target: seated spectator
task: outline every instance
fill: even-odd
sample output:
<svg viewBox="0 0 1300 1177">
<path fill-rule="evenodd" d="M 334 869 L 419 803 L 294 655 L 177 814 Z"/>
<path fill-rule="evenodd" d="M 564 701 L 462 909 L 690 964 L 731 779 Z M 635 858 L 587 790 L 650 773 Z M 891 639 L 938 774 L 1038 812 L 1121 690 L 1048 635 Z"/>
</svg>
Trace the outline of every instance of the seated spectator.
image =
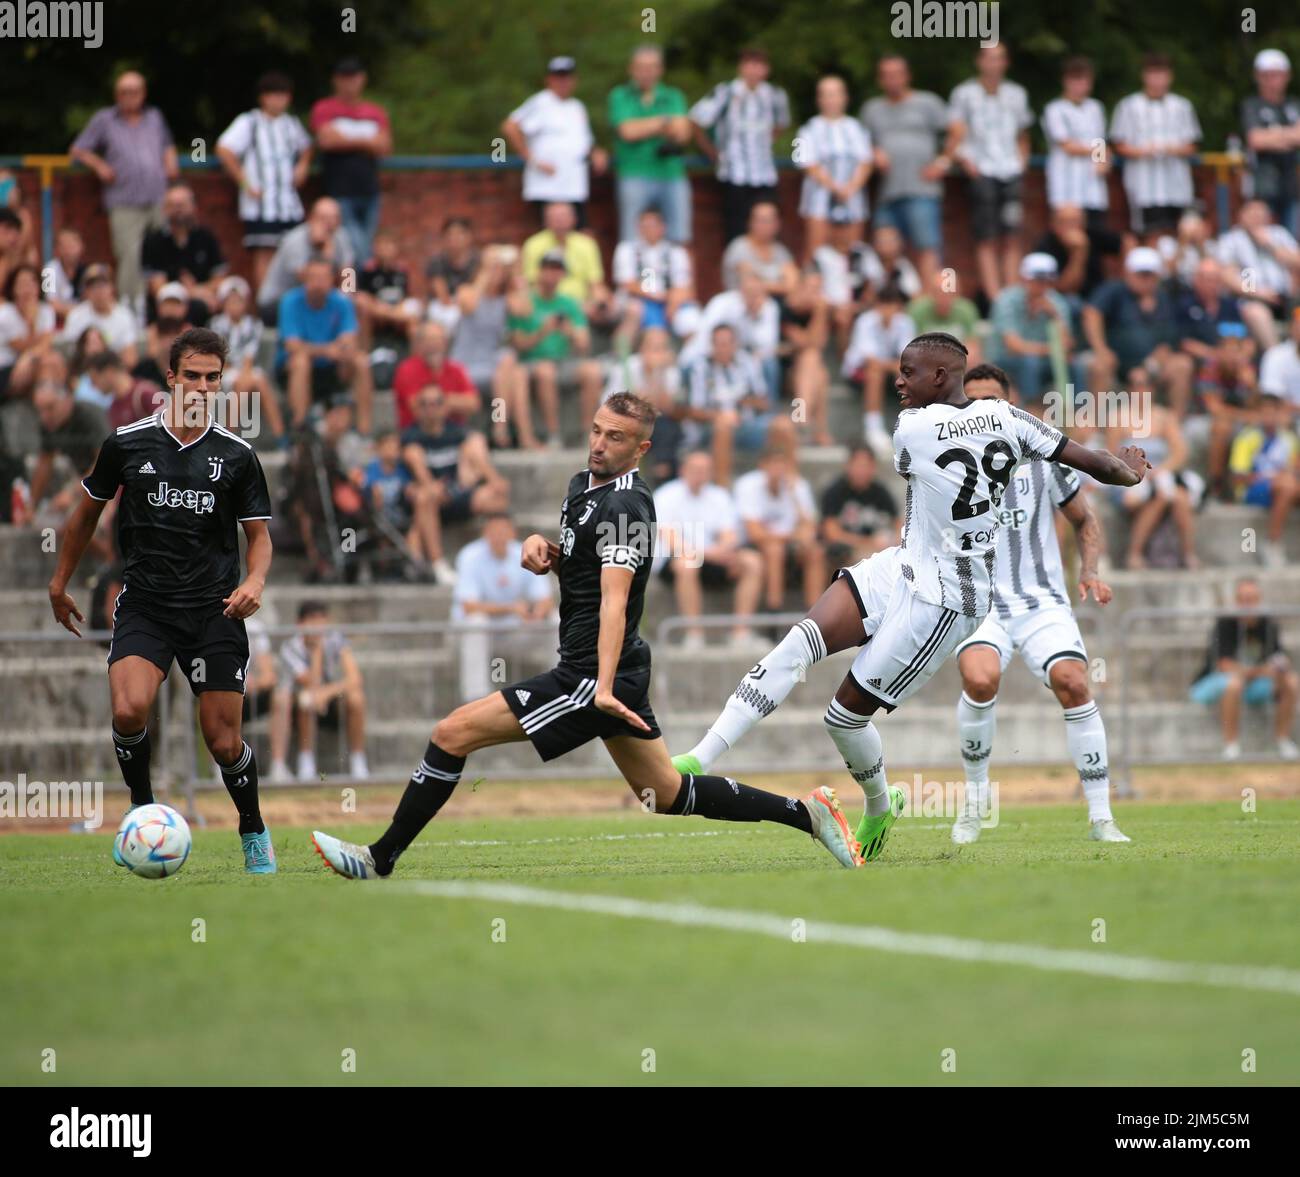
<svg viewBox="0 0 1300 1177">
<path fill-rule="evenodd" d="M 438 534 L 423 538 L 424 556 L 432 565 L 439 584 L 453 584 L 455 573 L 444 557 L 441 530 L 450 524 L 468 521 L 472 516 L 499 513 L 509 508 L 510 485 L 492 465 L 484 436 L 448 420 L 443 394 L 434 387 L 425 387 L 415 399 L 416 422 L 401 434 L 403 457 L 418 487 L 432 487 L 438 510 Z"/>
<path fill-rule="evenodd" d="M 990 316 L 992 328 L 990 350 L 993 361 L 1007 371 L 1022 401 L 1030 408 L 1042 402 L 1045 393 L 1053 387 L 1052 336 L 1056 331 L 1063 355 L 1069 357 L 1074 349 L 1068 302 L 1053 288 L 1058 275 L 1056 260 L 1047 254 L 1030 253 L 1020 263 L 1020 284 L 1006 287 L 994 299 Z M 1075 367 L 1071 374 L 1076 390 L 1084 384 L 1082 370 Z M 1072 403 L 1068 389 L 1058 389 L 1059 393 Z"/>
<path fill-rule="evenodd" d="M 722 264 L 723 285 L 730 290 L 739 289 L 742 276 L 747 272 L 755 275 L 761 280 L 765 293 L 779 301 L 783 299 L 793 290 L 798 278 L 798 270 L 793 256 L 779 239 L 781 224 L 779 212 L 775 202 L 761 201 L 753 205 L 749 213 L 747 232 L 731 241 L 723 253 Z"/>
<path fill-rule="evenodd" d="M 543 256 L 527 314 L 511 313 L 508 322 L 513 346 L 526 373 L 518 385 L 523 392 L 513 417 L 521 446 L 530 450 L 541 446 L 533 428 L 528 384 L 541 409 L 549 448 L 561 447 L 559 400 L 560 385 L 578 384 L 580 397 L 593 399 L 602 381 L 599 364 L 586 357 L 591 347 L 587 317 L 578 301 L 560 291 L 566 271 L 565 256 L 556 250 Z"/>
<path fill-rule="evenodd" d="M 821 535 L 831 567 L 845 567 L 899 542 L 900 520 L 898 508 L 893 496 L 877 479 L 876 459 L 869 446 L 857 442 L 851 447 L 844 473 L 824 489 L 821 505 Z"/>
<path fill-rule="evenodd" d="M 372 390 L 367 358 L 358 348 L 356 315 L 351 301 L 336 288 L 336 273 L 333 264 L 322 258 L 314 258 L 304 268 L 302 285 L 287 292 L 280 300 L 277 381 L 286 388 L 292 428 L 302 428 L 312 404 L 329 401 L 338 391 L 350 391 L 355 400 L 358 430 L 365 435 L 371 430 Z"/>
<path fill-rule="evenodd" d="M 757 607 L 763 572 L 762 560 L 756 550 L 741 545 L 740 527 L 731 493 L 712 480 L 713 464 L 708 453 L 696 450 L 684 456 L 680 476 L 659 486 L 654 495 L 657 530 L 655 570 L 673 586 L 678 613 L 696 620 L 703 614 L 703 588 L 735 584 L 732 612 L 739 618 L 731 631 L 731 641 L 747 641 L 752 635 L 749 621 Z M 704 630 L 697 626 L 686 629 L 685 643 L 689 649 L 704 645 Z"/>
<path fill-rule="evenodd" d="M 831 309 L 824 296 L 821 272 L 814 268 L 801 272 L 798 285 L 781 307 L 781 341 L 778 351 L 782 374 L 777 387 L 785 386 L 784 374 L 788 371 L 792 400 L 792 419 L 811 432 L 813 445 L 835 444 L 827 426 L 827 405 L 830 377 L 823 355 L 830 337 Z"/>
<path fill-rule="evenodd" d="M 398 430 L 405 430 L 415 422 L 414 400 L 424 388 L 435 387 L 443 393 L 447 418 L 455 424 L 468 425 L 480 408 L 479 393 L 465 368 L 450 357 L 447 330 L 438 321 L 428 321 L 414 328 L 412 353 L 398 366 L 394 379 L 394 388 Z"/>
<path fill-rule="evenodd" d="M 1216 253 L 1226 286 L 1240 298 L 1242 315 L 1262 348 L 1272 347 L 1278 340 L 1277 322 L 1284 320 L 1291 300 L 1300 288 L 1300 245 L 1286 228 L 1273 222 L 1268 204 L 1262 200 L 1248 200 L 1240 208 L 1237 225 L 1222 235 L 1217 242 Z"/>
<path fill-rule="evenodd" d="M 612 294 L 606 283 L 599 247 L 594 237 L 576 228 L 576 215 L 572 203 L 553 201 L 545 205 L 542 229 L 525 240 L 521 253 L 523 276 L 531 287 L 539 284 L 544 258 L 559 256 L 565 265 L 558 292 L 574 301 L 590 321 L 602 325 L 615 323 L 616 315 Z"/>
<path fill-rule="evenodd" d="M 30 501 L 36 527 L 53 526 L 61 531 L 73 506 L 85 495 L 78 482 L 90 469 L 101 445 L 110 431 L 105 414 L 92 405 L 76 401 L 66 389 L 50 383 L 40 383 L 36 388 L 32 401 L 40 426 L 39 452 L 31 475 Z M 102 525 L 92 547 L 97 559 L 106 562 L 112 558 L 111 530 Z"/>
<path fill-rule="evenodd" d="M 788 417 L 775 411 L 763 374 L 753 356 L 739 349 L 735 331 L 723 323 L 713 330 L 713 345 L 709 355 L 695 360 L 686 371 L 686 412 L 684 416 L 684 438 L 689 448 L 711 445 L 717 480 L 723 486 L 731 485 L 734 449 L 751 452 L 770 446 L 785 446 L 792 449 L 797 442 L 793 425 Z"/>
<path fill-rule="evenodd" d="M 658 411 L 650 446 L 644 460 L 653 485 L 659 485 L 677 476 L 677 457 L 683 438 L 682 420 L 688 410 L 682 391 L 681 371 L 671 347 L 669 334 L 664 328 L 649 328 L 642 332 L 640 347 L 636 353 L 612 364 L 600 403 L 619 392 L 630 391 L 650 401 Z M 592 420 L 598 406 L 585 395 L 580 406 L 582 420 Z"/>
<path fill-rule="evenodd" d="M 1180 337 L 1175 302 L 1159 284 L 1163 268 L 1159 254 L 1152 248 L 1140 247 L 1131 250 L 1125 258 L 1125 279 L 1104 283 L 1083 308 L 1083 329 L 1093 356 L 1089 387 L 1094 392 L 1115 389 L 1118 375 L 1142 365 L 1164 391 L 1170 406 L 1179 418 L 1185 413 L 1190 397 L 1193 359 L 1184 352 L 1174 350 Z"/>
<path fill-rule="evenodd" d="M 46 267 L 52 289 L 49 294 L 49 301 L 61 323 L 77 302 L 86 269 L 84 239 L 76 229 L 64 227 L 55 235 L 54 252 Z"/>
<path fill-rule="evenodd" d="M 1277 344 L 1266 351 L 1261 359 L 1259 382 L 1261 390 L 1279 397 L 1287 407 L 1288 412 L 1293 421 L 1300 417 L 1300 306 L 1291 313 L 1290 339 Z"/>
<path fill-rule="evenodd" d="M 480 255 L 475 245 L 472 223 L 465 217 L 449 217 L 444 221 L 441 232 L 440 249 L 429 260 L 425 269 L 427 302 L 426 314 L 431 319 L 441 322 L 452 333 L 460 317 L 460 308 L 457 299 L 458 291 L 475 280 L 479 272 Z"/>
<path fill-rule="evenodd" d="M 1187 211 L 1179 218 L 1175 236 L 1160 236 L 1155 246 L 1165 261 L 1170 283 L 1184 288 L 1190 284 L 1198 266 L 1206 259 L 1216 259 L 1218 252 L 1218 247 L 1210 232 L 1209 224 L 1199 212 Z"/>
<path fill-rule="evenodd" d="M 360 346 L 374 364 L 386 362 L 395 366 L 398 353 L 404 349 L 411 332 L 421 317 L 419 301 L 410 296 L 409 272 L 401 260 L 397 236 L 392 230 L 382 229 L 375 234 L 372 257 L 358 273 L 355 304 L 359 322 Z M 382 355 L 374 349 L 382 349 Z"/>
<path fill-rule="evenodd" d="M 871 244 L 864 253 L 862 261 L 863 272 L 873 291 L 878 291 L 889 285 L 896 286 L 908 300 L 922 294 L 922 285 L 918 272 L 904 252 L 904 240 L 900 231 L 891 225 L 883 225 L 876 228 L 872 235 Z"/>
<path fill-rule="evenodd" d="M 870 247 L 852 236 L 849 225 L 831 222 L 828 242 L 812 252 L 811 263 L 820 273 L 825 298 L 830 308 L 839 351 L 846 346 L 854 318 L 867 306 L 865 300 L 870 291 L 868 274 L 868 258 L 878 259 Z"/>
<path fill-rule="evenodd" d="M 281 300 L 285 294 L 301 284 L 303 271 L 312 257 L 320 257 L 332 263 L 336 272 L 356 264 L 350 236 L 342 227 L 342 214 L 338 202 L 328 197 L 322 197 L 313 204 L 306 221 L 283 234 L 267 268 L 265 276 L 257 291 L 258 310 L 268 325 L 274 325 Z"/>
<path fill-rule="evenodd" d="M 141 256 L 141 266 L 151 300 L 156 300 L 160 289 L 166 284 L 179 283 L 188 293 L 189 305 L 186 317 L 194 326 L 205 326 L 217 304 L 216 285 L 228 268 L 219 243 L 212 231 L 198 223 L 194 192 L 185 184 L 174 184 L 166 192 L 162 206 L 163 226 L 149 231 L 144 237 Z"/>
<path fill-rule="evenodd" d="M 217 140 L 216 152 L 224 169 L 239 188 L 239 214 L 244 230 L 243 243 L 252 259 L 254 287 L 260 288 L 275 251 L 285 233 L 302 223 L 305 212 L 298 192 L 306 183 L 313 152 L 313 142 L 299 119 L 289 111 L 293 97 L 293 84 L 286 74 L 271 70 L 257 80 L 257 107 L 239 114 Z"/>
<path fill-rule="evenodd" d="M 98 264 L 87 267 L 82 282 L 83 301 L 78 303 L 67 315 L 61 339 L 73 344 L 87 327 L 94 326 L 99 330 L 106 343 L 123 358 L 128 365 L 133 367 L 139 360 L 138 344 L 140 337 L 140 328 L 135 316 L 126 304 L 118 301 L 110 268 L 106 265 Z"/>
<path fill-rule="evenodd" d="M 35 252 L 30 217 L 25 210 L 7 205 L 0 205 L 0 290 L 6 284 L 12 271 L 20 265 L 35 265 L 39 260 L 39 254 Z M 13 185 L 10 192 L 18 192 L 17 187 Z"/>
<path fill-rule="evenodd" d="M 1241 502 L 1267 510 L 1269 514 L 1267 537 L 1260 546 L 1261 560 L 1269 568 L 1280 568 L 1286 565 L 1283 531 L 1287 514 L 1300 500 L 1300 442 L 1288 425 L 1286 412 L 1280 398 L 1265 392 L 1260 396 L 1256 423 L 1243 429 L 1233 442 L 1229 464 L 1237 497 Z"/>
<path fill-rule="evenodd" d="M 740 349 L 747 352 L 757 360 L 764 373 L 770 395 L 774 398 L 779 395 L 780 387 L 777 353 L 780 341 L 780 312 L 778 302 L 768 295 L 761 278 L 751 272 L 742 277 L 739 290 L 721 292 L 710 299 L 701 315 L 696 329 L 681 349 L 680 361 L 684 369 L 710 350 L 714 328 L 725 324 L 734 330 Z"/>
<path fill-rule="evenodd" d="M 640 329 L 659 328 L 674 330 L 674 325 L 693 327 L 693 322 L 678 323 L 679 314 L 690 309 L 698 319 L 690 257 L 685 248 L 666 239 L 664 217 L 656 207 L 643 210 L 638 219 L 638 237 L 620 242 L 613 255 L 612 270 L 621 322 L 616 335 L 629 347 Z M 676 334 L 689 334 L 679 329 Z"/>
<path fill-rule="evenodd" d="M 288 444 L 283 417 L 276 393 L 263 369 L 257 363 L 262 342 L 263 322 L 254 314 L 250 285 L 240 276 L 229 276 L 220 283 L 217 290 L 219 312 L 211 320 L 210 327 L 226 339 L 228 348 L 225 384 L 228 391 L 226 427 L 239 432 L 232 418 L 237 418 L 240 423 L 248 422 L 251 427 L 244 435 L 260 436 L 262 414 L 277 446 L 284 449 Z"/>
<path fill-rule="evenodd" d="M 431 482 L 417 484 L 411 470 L 403 459 L 401 438 L 396 431 L 387 431 L 376 439 L 374 456 L 362 473 L 362 490 L 369 498 L 375 513 L 405 539 L 402 551 L 419 575 L 432 571 L 432 562 L 440 553 L 439 488 Z"/>
<path fill-rule="evenodd" d="M 284 642 L 280 652 L 281 674 L 279 687 L 292 701 L 298 744 L 297 778 L 302 782 L 317 782 L 316 744 L 318 727 L 338 730 L 341 708 L 349 752 L 349 777 L 363 781 L 369 776 L 365 745 L 366 702 L 363 678 L 347 639 L 341 631 L 331 625 L 328 607 L 320 602 L 304 601 L 298 609 L 298 632 Z M 272 763 L 271 780 L 287 780 L 287 765 Z"/>
<path fill-rule="evenodd" d="M 982 362 L 982 347 L 978 332 L 979 312 L 973 301 L 958 294 L 949 275 L 940 272 L 932 282 L 929 292 L 912 299 L 907 306 L 907 313 L 918 334 L 941 332 L 949 334 L 962 341 L 968 350 L 967 371 Z"/>
<path fill-rule="evenodd" d="M 769 611 L 782 612 L 788 574 L 801 577 L 804 607 L 812 607 L 826 587 L 826 563 L 824 551 L 817 538 L 816 506 L 808 482 L 799 475 L 793 452 L 775 447 L 764 451 L 757 468 L 736 480 L 734 495 L 737 514 L 743 525 L 746 541 L 758 550 L 764 567 L 764 605 Z"/>
<path fill-rule="evenodd" d="M 1049 254 L 1056 261 L 1059 272 L 1055 288 L 1063 295 L 1085 300 L 1107 279 L 1107 259 L 1118 259 L 1122 250 L 1121 237 L 1103 226 L 1090 227 L 1084 209 L 1074 204 L 1061 204 L 1052 209 L 1047 230 L 1033 247 L 1033 252 Z"/>
<path fill-rule="evenodd" d="M 1236 432 L 1254 420 L 1257 382 L 1251 358 L 1251 346 L 1244 323 L 1221 323 L 1218 346 L 1197 372 L 1195 394 L 1184 429 L 1188 441 L 1207 453 L 1208 486 L 1217 494 L 1225 494 L 1229 447 Z"/>
<path fill-rule="evenodd" d="M 1225 326 L 1244 326 L 1238 300 L 1227 293 L 1218 263 L 1208 257 L 1202 259 L 1193 272 L 1189 288 L 1177 296 L 1175 316 L 1180 349 L 1199 363 L 1208 362 L 1214 357 Z"/>
<path fill-rule="evenodd" d="M 1238 581 L 1235 591 L 1236 616 L 1221 617 L 1214 626 L 1203 671 L 1190 690 L 1191 701 L 1207 706 L 1219 705 L 1224 759 L 1231 761 L 1240 759 L 1240 720 L 1242 703 L 1261 707 L 1275 701 L 1274 728 L 1278 756 L 1290 761 L 1300 758 L 1300 751 L 1291 735 L 1300 680 L 1281 644 L 1278 623 L 1261 610 L 1261 594 L 1258 582 L 1249 578 Z"/>
<path fill-rule="evenodd" d="M 109 429 L 115 430 L 151 415 L 164 407 L 166 396 L 158 384 L 135 376 L 127 369 L 122 359 L 113 352 L 107 351 L 96 355 L 89 360 L 88 373 L 91 383 L 102 396 L 108 398 L 106 413 Z"/>
<path fill-rule="evenodd" d="M 805 258 L 809 258 L 828 238 L 831 223 L 850 224 L 855 237 L 860 235 L 868 214 L 866 186 L 872 172 L 873 152 L 870 134 L 862 124 L 847 114 L 849 96 L 846 84 L 840 76 L 826 75 L 819 80 L 816 91 L 818 115 L 800 128 L 795 139 L 800 148 L 796 162 L 804 174 L 799 211 L 805 219 Z"/>
<path fill-rule="evenodd" d="M 90 361 L 95 356 L 110 350 L 101 332 L 96 327 L 87 327 L 76 342 L 69 371 L 75 398 L 80 401 L 87 401 L 106 411 L 112 398 L 101 393 L 91 381 L 88 371 Z"/>
<path fill-rule="evenodd" d="M 917 333 L 914 324 L 904 310 L 905 296 L 899 288 L 891 284 L 879 290 L 874 308 L 862 313 L 855 322 L 851 339 L 842 364 L 842 373 L 849 381 L 862 385 L 864 410 L 863 425 L 865 441 L 876 451 L 883 454 L 892 453 L 892 439 L 885 429 L 883 412 L 886 383 L 896 372 L 899 355 Z"/>
<path fill-rule="evenodd" d="M 464 546 L 456 557 L 456 580 L 451 617 L 454 622 L 463 623 L 458 637 L 459 647 L 460 692 L 462 701 L 484 698 L 492 689 L 490 677 L 492 658 L 508 654 L 522 656 L 539 645 L 538 627 L 552 615 L 555 607 L 549 578 L 530 574 L 521 564 L 522 547 L 510 516 L 500 512 L 484 519 L 480 537 Z"/>
<path fill-rule="evenodd" d="M 193 327 L 187 317 L 192 302 L 185 288 L 181 283 L 166 283 L 157 293 L 155 300 L 157 315 L 146 327 L 144 354 L 131 371 L 135 376 L 152 382 L 159 386 L 166 384 L 166 373 L 170 364 L 170 350 L 172 342 L 184 331 Z"/>
<path fill-rule="evenodd" d="M 1125 437 L 1125 430 L 1116 425 L 1109 426 L 1112 452 L 1118 453 L 1126 444 L 1142 447 L 1152 468 L 1142 482 L 1132 487 L 1113 487 L 1110 492 L 1130 516 L 1130 527 L 1126 565 L 1130 570 L 1147 567 L 1147 544 L 1166 515 L 1171 516 L 1177 533 L 1180 565 L 1191 570 L 1200 566 L 1195 547 L 1194 516 L 1204 497 L 1204 479 L 1187 465 L 1187 445 L 1178 416 L 1165 406 L 1155 403 L 1146 369 L 1137 368 L 1129 373 L 1129 389 L 1136 402 L 1147 405 L 1143 418 L 1149 423 L 1149 432 Z"/>
<path fill-rule="evenodd" d="M 16 389 L 23 389 L 31 385 L 40 355 L 52 346 L 56 327 L 55 310 L 43 299 L 40 272 L 32 265 L 19 265 L 11 270 L 4 291 L 4 301 L 0 301 L 0 397 L 4 396 L 15 376 Z"/>
</svg>

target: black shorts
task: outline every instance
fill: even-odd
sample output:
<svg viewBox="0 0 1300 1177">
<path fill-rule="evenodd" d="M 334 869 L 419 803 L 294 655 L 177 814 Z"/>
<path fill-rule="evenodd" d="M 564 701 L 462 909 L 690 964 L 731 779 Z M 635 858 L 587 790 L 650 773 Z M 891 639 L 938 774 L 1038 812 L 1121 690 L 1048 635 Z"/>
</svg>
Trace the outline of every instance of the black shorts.
<svg viewBox="0 0 1300 1177">
<path fill-rule="evenodd" d="M 441 524 L 451 524 L 467 521 L 473 517 L 472 501 L 473 495 L 482 481 L 473 486 L 467 487 L 449 482 L 447 488 L 449 497 L 439 505 L 439 515 Z"/>
<path fill-rule="evenodd" d="M 302 222 L 299 221 L 246 220 L 242 222 L 244 231 L 243 244 L 246 249 L 275 249 L 284 235 Z"/>
<path fill-rule="evenodd" d="M 1187 210 L 1180 206 L 1136 206 L 1133 211 L 1133 230 L 1143 236 L 1158 232 L 1176 233 L 1179 221 Z"/>
<path fill-rule="evenodd" d="M 313 364 L 311 370 L 311 399 L 314 404 L 330 407 L 340 395 L 347 395 L 347 390 L 334 363 L 322 365 Z M 288 364 L 278 364 L 275 370 L 276 381 L 281 388 L 287 388 L 289 379 Z"/>
<path fill-rule="evenodd" d="M 702 560 L 699 565 L 700 573 L 700 581 L 703 587 L 712 588 L 722 587 L 730 583 L 731 579 L 727 565 L 706 560 Z M 674 569 L 674 560 L 668 559 L 659 572 L 660 578 L 671 584 L 675 578 Z"/>
<path fill-rule="evenodd" d="M 988 241 L 1004 235 L 1018 233 L 1023 222 L 1022 182 L 1020 176 L 1004 180 L 980 175 L 972 179 L 970 185 L 972 231 L 976 241 Z"/>
<path fill-rule="evenodd" d="M 620 736 L 654 739 L 662 735 L 649 702 L 650 668 L 649 648 L 644 646 L 644 658 L 626 659 L 633 665 L 620 667 L 614 679 L 614 696 L 644 720 L 650 729 L 648 733 L 632 727 L 623 720 L 600 711 L 593 704 L 596 682 L 595 671 L 582 671 L 562 662 L 551 670 L 503 688 L 502 694 L 544 762 L 556 759 L 597 738 L 604 740 Z"/>
<path fill-rule="evenodd" d="M 220 603 L 197 609 L 163 609 L 141 603 L 133 604 L 128 590 L 122 590 L 115 607 L 112 642 L 109 650 L 108 665 L 128 656 L 141 656 L 157 666 L 167 676 L 174 658 L 189 683 L 192 693 L 197 696 L 207 691 L 231 691 L 243 694 L 250 656 L 249 645 L 244 621 L 225 617 Z"/>
</svg>

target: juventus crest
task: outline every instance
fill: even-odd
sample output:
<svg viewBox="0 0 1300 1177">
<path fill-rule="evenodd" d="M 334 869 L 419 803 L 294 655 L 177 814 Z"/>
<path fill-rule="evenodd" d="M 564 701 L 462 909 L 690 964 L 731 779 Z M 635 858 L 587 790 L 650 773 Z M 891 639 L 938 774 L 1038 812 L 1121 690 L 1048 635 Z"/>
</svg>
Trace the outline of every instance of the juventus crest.
<svg viewBox="0 0 1300 1177">
<path fill-rule="evenodd" d="M 208 458 L 209 472 L 209 477 L 211 481 L 218 481 L 222 473 L 224 458 L 216 456 Z"/>
</svg>

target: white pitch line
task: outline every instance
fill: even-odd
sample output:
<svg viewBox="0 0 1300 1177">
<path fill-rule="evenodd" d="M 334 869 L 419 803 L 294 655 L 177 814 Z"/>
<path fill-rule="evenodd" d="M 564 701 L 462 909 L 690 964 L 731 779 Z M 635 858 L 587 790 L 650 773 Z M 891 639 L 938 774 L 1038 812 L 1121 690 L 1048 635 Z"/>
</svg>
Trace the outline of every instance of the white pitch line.
<svg viewBox="0 0 1300 1177">
<path fill-rule="evenodd" d="M 1010 965 L 1047 971 L 1083 974 L 1134 982 L 1201 985 L 1221 988 L 1254 990 L 1300 996 L 1300 972 L 1280 967 L 1246 966 L 1183 962 L 1025 944 L 986 941 L 933 934 L 907 932 L 881 927 L 809 921 L 804 928 L 807 942 L 818 943 L 974 963 Z M 736 932 L 746 932 L 791 942 L 792 919 L 784 916 L 690 904 L 664 903 L 615 896 L 572 893 L 512 884 L 420 880 L 373 888 L 377 891 L 397 891 L 437 898 L 489 901 Z"/>
</svg>

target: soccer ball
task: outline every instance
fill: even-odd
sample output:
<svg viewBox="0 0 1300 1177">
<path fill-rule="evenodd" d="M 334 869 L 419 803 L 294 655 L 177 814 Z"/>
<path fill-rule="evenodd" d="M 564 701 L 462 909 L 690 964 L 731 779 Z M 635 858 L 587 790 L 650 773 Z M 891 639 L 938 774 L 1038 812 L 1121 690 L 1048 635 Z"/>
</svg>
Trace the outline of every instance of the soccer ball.
<svg viewBox="0 0 1300 1177">
<path fill-rule="evenodd" d="M 192 845 L 192 836 L 187 822 L 180 813 L 168 806 L 160 804 L 149 804 L 138 807 L 126 814 L 118 829 L 115 844 L 122 859 L 135 875 L 152 879 L 166 878 L 177 873 L 185 863 Z"/>
</svg>

